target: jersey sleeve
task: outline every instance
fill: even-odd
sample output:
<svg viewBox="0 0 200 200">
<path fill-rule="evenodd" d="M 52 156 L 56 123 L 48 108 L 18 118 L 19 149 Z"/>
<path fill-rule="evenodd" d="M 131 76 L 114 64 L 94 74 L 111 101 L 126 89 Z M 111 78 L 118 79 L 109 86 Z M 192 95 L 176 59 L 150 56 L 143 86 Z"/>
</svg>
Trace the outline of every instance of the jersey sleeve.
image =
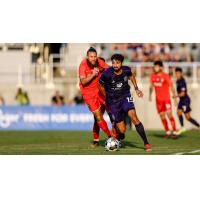
<svg viewBox="0 0 200 200">
<path fill-rule="evenodd" d="M 85 69 L 86 71 L 86 67 L 82 62 L 79 67 L 79 77 L 84 77 L 85 79 L 86 75 Z"/>
<path fill-rule="evenodd" d="M 185 92 L 187 87 L 186 84 L 185 80 L 183 80 L 181 86 L 181 91 Z"/>
<path fill-rule="evenodd" d="M 132 72 L 130 67 L 126 66 L 125 65 L 125 70 L 128 77 L 132 76 Z"/>
<path fill-rule="evenodd" d="M 108 68 L 109 65 L 105 62 L 102 60 L 98 58 L 98 63 L 100 71 L 103 71 Z"/>
<path fill-rule="evenodd" d="M 108 78 L 106 73 L 104 72 L 103 72 L 99 80 L 99 82 L 102 86 L 103 85 L 107 82 Z"/>
</svg>

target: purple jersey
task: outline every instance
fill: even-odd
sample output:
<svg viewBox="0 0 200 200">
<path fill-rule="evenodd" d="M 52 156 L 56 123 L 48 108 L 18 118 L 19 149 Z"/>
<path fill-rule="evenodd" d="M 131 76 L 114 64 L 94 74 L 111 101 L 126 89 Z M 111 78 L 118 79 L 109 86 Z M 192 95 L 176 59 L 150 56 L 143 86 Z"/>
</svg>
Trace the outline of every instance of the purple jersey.
<svg viewBox="0 0 200 200">
<path fill-rule="evenodd" d="M 176 81 L 176 85 L 177 93 L 180 94 L 183 90 L 186 94 L 187 96 L 187 87 L 186 82 L 184 78 L 182 78 Z"/>
<path fill-rule="evenodd" d="M 128 83 L 128 80 L 131 75 L 132 75 L 131 68 L 127 66 L 122 66 L 122 70 L 123 70 L 122 74 L 118 75 L 115 74 L 114 71 L 113 67 L 109 67 L 106 71 L 104 71 L 100 78 L 99 83 L 103 85 L 105 85 L 104 86 L 106 93 L 106 102 L 109 106 L 111 104 L 119 101 L 126 97 L 130 97 L 131 96 L 130 91 L 130 87 Z"/>
</svg>

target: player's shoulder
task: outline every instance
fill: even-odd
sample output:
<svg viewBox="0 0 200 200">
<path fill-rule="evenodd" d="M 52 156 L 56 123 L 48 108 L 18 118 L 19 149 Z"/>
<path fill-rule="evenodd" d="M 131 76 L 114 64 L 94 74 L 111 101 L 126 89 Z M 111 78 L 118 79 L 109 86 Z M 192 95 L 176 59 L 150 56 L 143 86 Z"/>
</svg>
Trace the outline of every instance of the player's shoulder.
<svg viewBox="0 0 200 200">
<path fill-rule="evenodd" d="M 162 76 L 166 77 L 170 77 L 170 76 L 167 72 L 163 72 L 162 75 Z"/>
<path fill-rule="evenodd" d="M 98 64 L 100 67 L 104 67 L 105 65 L 105 61 L 98 57 L 97 59 L 98 63 Z"/>
<path fill-rule="evenodd" d="M 86 58 L 82 60 L 80 64 L 80 66 L 82 66 L 86 67 L 87 65 L 87 59 Z"/>
<path fill-rule="evenodd" d="M 130 71 L 132 69 L 130 67 L 125 65 L 126 66 L 122 66 L 122 70 L 126 71 Z"/>
<path fill-rule="evenodd" d="M 153 71 L 150 75 L 150 79 L 153 79 L 156 75 Z"/>
<path fill-rule="evenodd" d="M 179 81 L 180 83 L 185 84 L 186 84 L 186 82 L 185 78 L 181 78 Z"/>
<path fill-rule="evenodd" d="M 103 73 L 108 75 L 113 73 L 114 71 L 112 66 L 108 66 Z"/>
</svg>

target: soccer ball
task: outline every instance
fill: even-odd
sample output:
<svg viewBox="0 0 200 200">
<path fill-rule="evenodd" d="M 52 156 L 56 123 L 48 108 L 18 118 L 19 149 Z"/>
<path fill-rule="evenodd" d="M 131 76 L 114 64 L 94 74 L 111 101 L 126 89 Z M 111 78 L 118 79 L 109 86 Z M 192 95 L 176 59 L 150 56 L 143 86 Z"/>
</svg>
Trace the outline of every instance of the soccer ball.
<svg viewBox="0 0 200 200">
<path fill-rule="evenodd" d="M 105 145 L 106 150 L 109 151 L 117 151 L 119 149 L 120 145 L 119 141 L 117 139 L 110 137 L 110 138 L 106 140 Z"/>
</svg>

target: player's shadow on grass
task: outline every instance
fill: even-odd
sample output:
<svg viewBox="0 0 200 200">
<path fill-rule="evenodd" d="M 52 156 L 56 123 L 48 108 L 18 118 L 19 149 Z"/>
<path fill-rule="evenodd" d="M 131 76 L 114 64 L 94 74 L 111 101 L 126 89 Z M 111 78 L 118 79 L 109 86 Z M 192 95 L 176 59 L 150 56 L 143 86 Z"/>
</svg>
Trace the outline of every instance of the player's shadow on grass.
<svg viewBox="0 0 200 200">
<path fill-rule="evenodd" d="M 165 134 L 166 133 L 155 133 L 151 135 L 153 136 L 151 137 L 163 138 L 164 140 Z M 186 135 L 179 135 L 178 138 L 182 138 L 187 137 Z"/>
<path fill-rule="evenodd" d="M 139 146 L 137 146 L 137 143 L 126 141 L 122 141 L 122 148 L 121 146 L 122 149 L 128 147 L 136 148 L 141 149 L 145 149 L 143 147 Z M 100 140 L 99 143 L 100 146 L 105 146 L 105 140 Z"/>
</svg>

